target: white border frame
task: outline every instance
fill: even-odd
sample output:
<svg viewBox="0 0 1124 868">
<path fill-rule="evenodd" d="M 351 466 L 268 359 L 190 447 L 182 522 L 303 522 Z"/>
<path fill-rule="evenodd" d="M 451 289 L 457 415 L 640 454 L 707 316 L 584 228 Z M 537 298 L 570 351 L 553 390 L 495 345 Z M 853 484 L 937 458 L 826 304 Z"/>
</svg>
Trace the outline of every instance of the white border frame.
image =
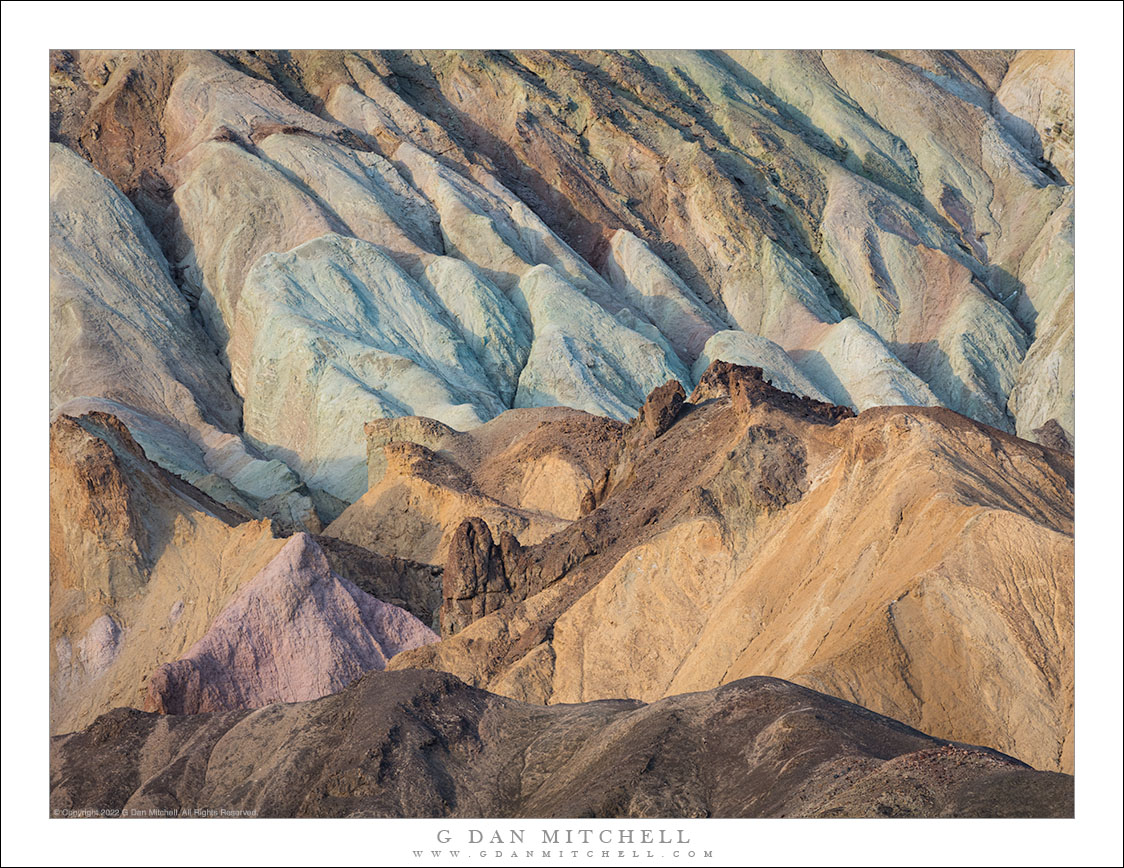
<svg viewBox="0 0 1124 868">
<path fill-rule="evenodd" d="M 696 842 L 716 855 L 697 864 L 876 865 L 1120 865 L 1121 825 L 1121 4 L 1115 2 L 1039 3 L 496 3 L 317 3 L 304 9 L 294 4 L 4 2 L 3 6 L 2 363 L 3 428 L 2 515 L 3 860 L 5 864 L 139 865 L 161 864 L 441 864 L 440 860 L 410 858 L 413 849 L 434 849 L 437 829 L 529 829 L 579 824 L 508 821 L 264 821 L 172 828 L 173 823 L 48 823 L 47 712 L 47 235 L 46 63 L 50 47 L 343 47 L 363 42 L 383 47 L 715 47 L 738 44 L 756 47 L 1047 47 L 1076 49 L 1077 172 L 1081 179 L 1077 223 L 1077 650 L 1076 821 L 917 821 L 696 821 L 685 825 Z M 684 821 L 632 823 L 616 821 L 582 827 L 684 828 Z M 523 857 L 484 860 L 471 849 L 464 862 L 543 864 Z M 631 864 L 653 859 L 581 860 Z"/>
</svg>

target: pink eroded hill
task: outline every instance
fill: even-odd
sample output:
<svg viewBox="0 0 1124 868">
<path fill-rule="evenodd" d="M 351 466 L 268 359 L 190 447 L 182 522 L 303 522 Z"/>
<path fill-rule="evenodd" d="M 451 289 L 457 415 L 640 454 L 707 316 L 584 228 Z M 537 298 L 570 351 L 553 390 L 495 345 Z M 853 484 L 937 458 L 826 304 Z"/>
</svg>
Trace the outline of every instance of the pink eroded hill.
<svg viewBox="0 0 1124 868">
<path fill-rule="evenodd" d="M 339 691 L 367 671 L 384 669 L 390 658 L 402 651 L 437 641 L 437 635 L 407 611 L 376 599 L 332 571 L 323 551 L 309 535 L 300 532 L 291 538 L 273 560 L 235 596 L 204 636 L 180 660 L 161 666 L 152 676 L 145 702 L 145 710 L 182 714 L 254 708 L 274 703 L 310 700 Z"/>
</svg>

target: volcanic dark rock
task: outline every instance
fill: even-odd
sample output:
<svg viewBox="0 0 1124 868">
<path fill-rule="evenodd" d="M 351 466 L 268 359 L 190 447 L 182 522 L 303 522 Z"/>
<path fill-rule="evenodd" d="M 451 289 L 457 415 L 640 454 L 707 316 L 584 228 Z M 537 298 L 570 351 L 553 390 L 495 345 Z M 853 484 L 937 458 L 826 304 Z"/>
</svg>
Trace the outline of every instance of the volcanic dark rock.
<svg viewBox="0 0 1124 868">
<path fill-rule="evenodd" d="M 998 752 L 935 739 L 861 708 L 778 679 L 749 677 L 710 691 L 667 698 L 651 704 L 622 700 L 545 707 L 525 704 L 471 688 L 450 675 L 428 672 L 374 672 L 339 694 L 310 702 L 274 705 L 256 711 L 169 717 L 121 708 L 105 714 L 84 731 L 54 738 L 51 745 L 51 809 L 74 811 L 92 807 L 144 813 L 216 806 L 272 817 L 888 817 L 1073 816 L 1073 778 L 1035 770 Z"/>
</svg>

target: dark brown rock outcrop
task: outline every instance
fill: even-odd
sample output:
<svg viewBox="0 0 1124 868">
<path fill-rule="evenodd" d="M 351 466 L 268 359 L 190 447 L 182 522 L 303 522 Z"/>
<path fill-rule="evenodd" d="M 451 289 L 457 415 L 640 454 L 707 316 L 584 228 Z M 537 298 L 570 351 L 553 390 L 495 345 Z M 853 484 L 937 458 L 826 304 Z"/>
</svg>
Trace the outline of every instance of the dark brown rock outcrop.
<svg viewBox="0 0 1124 868">
<path fill-rule="evenodd" d="M 558 703 L 627 696 L 649 701 L 764 671 L 862 704 L 948 738 L 991 745 L 1045 768 L 1072 769 L 1073 464 L 1069 456 L 976 423 L 943 408 L 883 407 L 859 413 L 778 391 L 753 369 L 717 362 L 657 438 L 644 423 L 645 411 L 625 429 L 605 430 L 606 476 L 582 514 L 545 538 L 505 549 L 490 518 L 462 527 L 458 560 L 446 563 L 444 641 L 397 656 L 390 668 L 436 668 L 519 700 Z M 537 444 L 565 436 L 546 420 L 534 433 Z"/>
<path fill-rule="evenodd" d="M 406 610 L 434 629 L 441 603 L 442 568 L 406 559 L 380 554 L 364 547 L 333 537 L 320 535 L 314 537 L 327 558 L 332 570 L 372 596 Z"/>
<path fill-rule="evenodd" d="M 642 407 L 636 421 L 647 431 L 652 438 L 658 437 L 667 431 L 678 417 L 686 397 L 682 384 L 677 381 L 670 381 L 651 393 Z"/>
<path fill-rule="evenodd" d="M 72 811 L 90 807 L 136 811 L 222 806 L 230 810 L 250 809 L 263 817 L 798 817 L 1073 816 L 1073 779 L 1066 775 L 1038 772 L 998 752 L 935 739 L 855 705 L 774 678 L 748 678 L 708 692 L 671 697 L 652 704 L 621 700 L 552 707 L 528 705 L 466 686 L 450 675 L 428 672 L 372 673 L 340 694 L 306 703 L 273 706 L 262 711 L 169 718 L 121 708 L 102 716 L 85 731 L 51 740 L 51 808 Z"/>
<path fill-rule="evenodd" d="M 507 562 L 513 560 L 520 547 L 514 536 L 504 532 L 496 545 L 486 522 L 478 518 L 469 518 L 460 524 L 453 536 L 443 576 L 443 600 L 441 612 L 441 633 L 449 636 L 511 601 L 512 587 L 507 578 Z"/>
<path fill-rule="evenodd" d="M 414 416 L 368 424 L 371 489 L 328 527 L 325 534 L 372 550 L 440 567 L 446 561 L 454 531 L 466 518 L 484 518 L 496 538 L 508 531 L 525 544 L 536 543 L 588 512 L 605 496 L 610 470 L 615 464 L 622 442 L 623 423 L 579 411 L 559 407 L 511 410 L 472 431 L 458 432 Z"/>
<path fill-rule="evenodd" d="M 719 445 L 712 436 L 728 437 L 727 418 L 719 414 L 723 424 L 714 425 L 714 407 L 696 419 L 685 415 L 698 404 L 717 398 L 736 415 L 732 419 L 752 418 L 754 407 L 789 418 L 828 424 L 854 416 L 853 411 L 783 392 L 763 380 L 761 370 L 718 361 L 712 363 L 689 404 L 680 383 L 673 381 L 653 390 L 637 416 L 615 442 L 614 458 L 597 498 L 592 489 L 581 519 L 538 545 L 523 547 L 507 532 L 496 544 L 484 520 L 475 517 L 464 522 L 454 535 L 444 573 L 443 635 L 450 635 L 492 612 L 545 590 L 589 558 L 607 570 L 614 561 L 614 553 L 694 515 L 724 512 L 750 516 L 757 512 L 771 512 L 799 498 L 805 489 L 805 449 L 785 427 L 751 424 L 731 442 L 724 463 L 708 463 L 705 473 L 699 470 Z M 707 433 L 701 437 L 684 436 L 656 445 L 678 422 L 686 418 L 693 431 Z M 553 426 L 544 422 L 542 440 L 564 439 L 565 433 L 546 434 Z M 605 509 L 595 511 L 596 505 L 615 494 Z"/>
<path fill-rule="evenodd" d="M 51 52 L 51 729 L 76 732 L 111 707 L 143 705 L 178 714 L 161 722 L 115 713 L 75 740 L 62 802 L 100 770 L 144 799 L 244 798 L 282 813 L 446 812 L 743 813 L 1007 813 L 1040 803 L 1042 776 L 941 748 L 893 751 L 853 720 L 819 729 L 794 708 L 744 721 L 724 687 L 758 674 L 790 680 L 946 739 L 988 745 L 1045 770 L 1074 769 L 1073 53 L 1061 51 L 222 51 L 78 50 Z M 324 696 L 379 667 L 438 669 L 469 684 L 405 676 L 302 712 L 273 708 L 216 725 L 227 709 Z M 391 641 L 366 593 L 409 610 L 445 636 L 422 647 Z M 722 778 L 686 731 L 754 768 L 753 796 Z M 822 743 L 830 755 L 886 760 L 861 780 L 809 767 Z M 774 788 L 761 757 L 775 758 L 827 796 Z M 287 546 L 304 547 L 276 583 L 254 583 Z M 524 748 L 518 759 L 492 747 L 495 726 Z M 723 733 L 730 717 L 754 736 L 749 748 Z M 839 749 L 833 732 L 865 732 Z M 551 732 L 549 748 L 520 729 Z"/>
<path fill-rule="evenodd" d="M 851 408 L 822 402 L 808 397 L 779 390 L 766 381 L 761 368 L 743 366 L 716 359 L 707 369 L 692 393 L 690 401 L 695 404 L 718 397 L 729 397 L 737 408 L 744 412 L 757 403 L 765 402 L 785 412 L 811 422 L 832 424 L 856 415 Z"/>
<path fill-rule="evenodd" d="M 1033 432 L 1039 443 L 1053 449 L 1073 454 L 1074 450 L 1071 440 L 1056 419 L 1051 419 Z"/>
</svg>

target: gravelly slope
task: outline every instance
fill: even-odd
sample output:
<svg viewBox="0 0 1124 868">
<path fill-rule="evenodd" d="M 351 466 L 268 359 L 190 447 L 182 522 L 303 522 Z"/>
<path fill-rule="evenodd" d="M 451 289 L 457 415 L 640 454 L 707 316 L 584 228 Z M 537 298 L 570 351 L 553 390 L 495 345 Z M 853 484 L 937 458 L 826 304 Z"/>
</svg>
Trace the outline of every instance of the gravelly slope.
<svg viewBox="0 0 1124 868">
<path fill-rule="evenodd" d="M 334 697 L 243 712 L 175 717 L 118 708 L 83 731 L 51 740 L 51 809 L 119 809 L 127 814 L 199 808 L 254 812 L 263 817 L 780 817 L 1073 816 L 1073 779 L 1065 775 L 1036 771 L 999 753 L 935 739 L 853 705 L 777 679 L 748 678 L 711 691 L 668 698 L 652 704 L 617 701 L 546 707 L 528 705 L 468 687 L 451 676 L 433 672 L 373 673 Z"/>
<path fill-rule="evenodd" d="M 82 309 L 81 333 L 104 334 L 121 322 L 124 349 L 149 359 L 151 346 L 177 347 L 185 363 L 150 365 L 164 393 L 119 390 L 112 381 L 58 379 L 54 402 L 110 400 L 157 461 L 209 483 L 218 499 L 313 531 L 362 495 L 363 424 L 375 417 L 423 414 L 464 430 L 508 408 L 562 404 L 625 420 L 654 387 L 674 377 L 690 389 L 699 356 L 755 364 L 788 386 L 859 409 L 886 404 L 939 404 L 1032 440 L 1058 428 L 1072 445 L 1072 54 L 1067 52 L 74 52 L 58 51 L 51 59 L 52 138 L 86 158 L 108 180 L 86 181 L 90 209 L 125 213 L 114 184 L 135 204 L 110 281 L 87 257 L 57 256 L 52 277 L 57 309 L 82 284 L 97 302 Z M 122 297 L 118 286 L 157 283 L 176 315 L 162 325 Z M 97 346 L 70 340 L 56 344 L 56 369 L 103 368 Z M 81 173 L 60 155 L 61 189 Z M 227 366 L 234 390 L 212 374 L 199 367 Z M 747 339 L 710 339 L 733 330 Z"/>
<path fill-rule="evenodd" d="M 51 732 L 53 805 L 202 806 L 215 798 L 272 815 L 1065 815 L 1072 812 L 1071 779 L 1030 769 L 994 750 L 1053 773 L 1073 770 L 1074 127 L 1072 51 L 93 51 L 50 53 Z"/>
<path fill-rule="evenodd" d="M 586 426 L 584 453 L 574 453 L 574 420 L 559 418 L 521 429 L 506 413 L 476 431 L 512 442 L 506 451 L 467 448 L 476 432 L 414 444 L 404 423 L 386 455 L 409 449 L 428 455 L 385 478 L 326 531 L 376 548 L 406 531 L 404 520 L 424 491 L 432 525 L 414 539 L 446 539 L 442 643 L 404 653 L 390 665 L 443 668 L 476 685 L 524 700 L 557 703 L 629 696 L 647 701 L 764 672 L 842 697 L 935 734 L 999 748 L 1043 769 L 1073 769 L 1073 464 L 1070 456 L 999 432 L 941 408 L 878 408 L 859 413 L 777 391 L 757 371 L 715 361 L 688 402 L 675 382 L 655 391 L 630 425 Z M 579 504 L 567 525 L 545 538 L 506 519 L 543 492 L 557 492 L 557 501 L 534 501 L 561 514 L 566 503 Z M 491 496 L 492 509 L 471 513 L 461 491 Z"/>
</svg>

